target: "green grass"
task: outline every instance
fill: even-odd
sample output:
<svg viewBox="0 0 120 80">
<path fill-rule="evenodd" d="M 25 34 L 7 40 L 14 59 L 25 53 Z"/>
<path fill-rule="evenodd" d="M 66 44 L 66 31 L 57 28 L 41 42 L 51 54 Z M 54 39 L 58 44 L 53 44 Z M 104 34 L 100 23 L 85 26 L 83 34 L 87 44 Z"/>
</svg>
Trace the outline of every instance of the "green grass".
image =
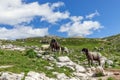
<svg viewBox="0 0 120 80">
<path fill-rule="evenodd" d="M 16 73 L 24 72 L 26 73 L 30 71 L 43 72 L 47 74 L 47 76 L 51 77 L 55 77 L 56 76 L 51 73 L 54 72 L 55 72 L 55 71 L 60 73 L 64 73 L 69 76 L 71 75 L 72 70 L 68 68 L 64 67 L 58 68 L 54 63 L 47 60 L 46 60 L 39 58 L 28 58 L 30 57 L 23 55 L 26 53 L 21 53 L 17 51 L 4 50 L 0 50 L 0 65 L 13 65 L 13 67 L 7 68 L 0 68 L 0 71 L 8 71 Z M 51 70 L 46 70 L 45 66 L 51 66 L 50 63 L 54 65 L 53 68 L 55 69 Z"/>
<path fill-rule="evenodd" d="M 21 52 L 15 51 L 11 51 L 3 50 L 2 53 L 3 51 L 4 55 L 0 55 L 0 65 L 11 65 L 15 66 L 6 70 L 10 71 L 9 70 L 13 72 L 27 72 L 31 70 L 40 71 L 44 70 L 43 67 L 50 64 L 49 63 L 49 62 L 42 59 L 34 58 L 32 58 L 32 59 L 27 56 L 23 56 L 25 55 L 20 53 Z M 0 69 L 0 70 L 4 70 L 5 69 Z"/>
<path fill-rule="evenodd" d="M 51 73 L 54 72 L 65 73 L 66 75 L 71 76 L 72 71 L 73 72 L 71 69 L 64 67 L 58 68 L 54 63 L 47 60 L 46 60 L 39 58 L 35 58 L 37 57 L 30 58 L 27 56 L 25 56 L 26 52 L 27 51 L 20 53 L 22 52 L 16 51 L 4 50 L 0 50 L 0 65 L 12 65 L 14 66 L 10 68 L 0 69 L 0 71 L 9 71 L 17 73 L 24 72 L 26 73 L 30 71 L 43 72 L 47 74 L 47 76 L 51 77 L 55 77 L 56 76 Z M 74 50 L 75 51 L 70 54 L 65 54 L 52 53 L 56 59 L 60 56 L 67 56 L 73 61 L 84 66 L 86 66 L 87 65 L 83 64 L 86 59 L 86 56 L 84 54 L 80 53 L 82 48 L 87 48 L 92 51 L 94 51 L 94 48 L 97 47 L 104 47 L 104 49 L 103 51 L 99 51 L 101 52 L 103 56 L 105 56 L 109 59 L 113 60 L 114 61 L 114 65 L 111 67 L 114 68 L 120 69 L 120 66 L 116 66 L 116 65 L 120 65 L 120 60 L 119 55 L 120 57 L 120 53 L 118 49 L 119 48 L 113 49 L 113 46 L 116 47 L 120 46 L 120 45 L 116 43 L 117 41 L 113 40 L 115 41 L 114 45 L 112 41 L 113 37 L 112 38 L 112 39 L 110 37 L 107 42 L 102 39 L 95 39 L 79 38 L 67 38 L 57 39 L 57 41 L 62 45 L 60 46 L 65 46 L 69 48 L 70 50 Z M 42 45 L 39 41 L 43 39 L 41 38 L 28 38 L 23 41 L 24 40 L 20 39 L 15 41 L 2 41 L 2 44 L 13 44 L 19 46 L 26 46 L 24 45 L 31 46 L 36 46 L 40 47 Z M 53 64 L 54 69 L 50 70 L 46 70 L 45 66 L 50 66 L 50 64 Z"/>
<path fill-rule="evenodd" d="M 116 79 L 112 77 L 108 77 L 107 80 L 116 80 Z"/>
</svg>

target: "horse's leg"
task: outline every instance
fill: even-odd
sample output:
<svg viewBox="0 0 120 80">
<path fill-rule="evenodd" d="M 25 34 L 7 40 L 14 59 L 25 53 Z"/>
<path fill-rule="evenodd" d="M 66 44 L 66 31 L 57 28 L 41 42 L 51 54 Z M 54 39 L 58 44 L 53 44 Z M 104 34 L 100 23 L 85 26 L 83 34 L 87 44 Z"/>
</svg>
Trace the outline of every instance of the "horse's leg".
<svg viewBox="0 0 120 80">
<path fill-rule="evenodd" d="M 59 55 L 61 52 L 61 47 L 59 47 Z"/>
<path fill-rule="evenodd" d="M 99 66 L 101 66 L 101 62 L 102 61 L 98 60 L 99 64 Z"/>
<path fill-rule="evenodd" d="M 91 60 L 91 66 L 93 66 L 93 60 Z"/>
<path fill-rule="evenodd" d="M 88 66 L 91 67 L 91 61 L 88 59 L 87 58 L 88 62 Z"/>
</svg>

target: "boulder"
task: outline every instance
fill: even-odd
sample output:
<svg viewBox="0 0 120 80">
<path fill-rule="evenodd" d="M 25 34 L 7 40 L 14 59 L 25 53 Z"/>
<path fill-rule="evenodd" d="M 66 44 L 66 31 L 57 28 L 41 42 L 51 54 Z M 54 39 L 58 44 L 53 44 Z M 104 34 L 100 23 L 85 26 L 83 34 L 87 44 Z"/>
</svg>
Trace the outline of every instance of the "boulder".
<svg viewBox="0 0 120 80">
<path fill-rule="evenodd" d="M 111 60 L 107 60 L 106 62 L 109 66 L 113 65 L 113 61 Z"/>
<path fill-rule="evenodd" d="M 93 75 L 93 76 L 97 77 L 95 76 L 105 76 L 106 74 L 103 68 L 104 67 L 98 66 L 97 66 Z"/>
<path fill-rule="evenodd" d="M 0 80 L 22 80 L 24 76 L 24 73 L 18 74 L 13 73 L 9 72 L 5 72 L 1 73 L 1 75 Z"/>
<path fill-rule="evenodd" d="M 82 72 L 80 73 L 86 72 L 86 69 L 84 67 L 77 64 L 76 63 L 75 68 L 76 72 Z"/>
<path fill-rule="evenodd" d="M 39 58 L 42 57 L 42 54 L 38 53 L 35 55 Z"/>
<path fill-rule="evenodd" d="M 80 79 L 78 80 L 88 80 L 89 78 L 87 74 L 83 73 L 74 72 L 73 75 L 74 75 Z"/>
<path fill-rule="evenodd" d="M 81 80 L 77 77 L 72 77 L 68 80 Z"/>
<path fill-rule="evenodd" d="M 102 56 L 100 59 L 101 66 L 104 67 L 105 65 L 105 63 L 107 59 L 106 57 Z"/>
<path fill-rule="evenodd" d="M 53 70 L 54 68 L 50 66 L 46 66 L 44 67 L 48 70 Z"/>
<path fill-rule="evenodd" d="M 56 61 L 56 60 L 53 56 L 49 55 L 43 55 L 42 58 L 43 59 L 51 61 Z"/>
<path fill-rule="evenodd" d="M 68 58 L 70 57 L 64 56 L 60 56 L 62 57 L 58 57 L 58 61 L 61 62 L 69 62 L 72 61 Z"/>
<path fill-rule="evenodd" d="M 56 62 L 56 65 L 59 67 L 63 67 L 64 66 L 69 68 L 73 70 L 75 70 L 74 65 L 75 67 L 75 62 L 74 64 L 71 60 L 70 62 Z"/>
<path fill-rule="evenodd" d="M 76 72 L 86 72 L 86 69 L 84 67 L 77 64 L 73 62 L 68 58 L 70 57 L 64 56 L 60 57 L 58 57 L 58 61 L 60 62 L 56 62 L 56 65 L 59 67 L 63 67 L 64 66 L 69 68 L 73 70 L 73 71 L 76 70 Z"/>
<path fill-rule="evenodd" d="M 91 67 L 91 71 L 94 72 L 95 72 L 96 68 L 95 67 Z"/>
<path fill-rule="evenodd" d="M 58 74 L 57 75 L 57 80 L 69 80 L 69 76 L 68 78 L 64 73 L 60 73 Z"/>
<path fill-rule="evenodd" d="M 25 80 L 51 80 L 43 73 L 39 73 L 31 71 L 29 73 L 28 71 L 27 77 L 26 75 Z"/>
</svg>

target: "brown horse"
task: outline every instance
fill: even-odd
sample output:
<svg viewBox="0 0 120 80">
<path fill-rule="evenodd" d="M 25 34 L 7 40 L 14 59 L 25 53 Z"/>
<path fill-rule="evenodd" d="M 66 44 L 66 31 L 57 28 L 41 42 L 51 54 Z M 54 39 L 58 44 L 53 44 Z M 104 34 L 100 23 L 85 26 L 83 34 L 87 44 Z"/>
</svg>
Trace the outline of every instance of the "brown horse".
<svg viewBox="0 0 120 80">
<path fill-rule="evenodd" d="M 52 39 L 50 43 L 50 47 L 52 51 L 59 51 L 60 50 L 60 46 L 56 40 L 54 39 Z"/>
</svg>

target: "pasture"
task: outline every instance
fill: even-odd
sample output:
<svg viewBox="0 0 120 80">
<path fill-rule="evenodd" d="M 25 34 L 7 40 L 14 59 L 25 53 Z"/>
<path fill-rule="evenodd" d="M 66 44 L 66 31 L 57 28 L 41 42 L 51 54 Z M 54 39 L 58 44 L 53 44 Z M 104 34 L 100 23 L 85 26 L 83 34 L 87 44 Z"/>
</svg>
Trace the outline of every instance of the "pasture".
<svg viewBox="0 0 120 80">
<path fill-rule="evenodd" d="M 78 64 L 85 66 L 87 66 L 87 64 L 83 63 L 86 61 L 86 57 L 85 55 L 81 53 L 82 48 L 89 48 L 89 50 L 94 51 L 98 51 L 103 55 L 109 59 L 111 59 L 114 63 L 111 68 L 112 69 L 120 69 L 120 57 L 119 59 L 120 53 L 118 49 L 114 48 L 118 46 L 114 39 L 114 43 L 113 45 L 112 39 L 108 38 L 108 40 L 103 39 L 99 39 L 81 38 L 58 38 L 57 41 L 61 44 L 59 45 L 68 47 L 69 50 L 73 50 L 72 53 L 68 54 L 58 54 L 57 52 L 53 53 L 50 53 L 56 58 L 60 56 L 68 56 L 70 59 Z M 30 58 L 27 56 L 25 56 L 26 52 L 27 51 L 22 52 L 18 51 L 5 50 L 1 49 L 0 52 L 0 65 L 13 65 L 13 67 L 7 68 L 0 68 L 0 71 L 9 71 L 17 73 L 23 72 L 28 73 L 26 72 L 32 71 L 43 72 L 47 74 L 47 76 L 52 77 L 56 77 L 51 73 L 53 72 L 57 72 L 64 73 L 69 76 L 71 75 L 72 70 L 66 67 L 63 67 L 59 68 L 52 62 L 48 60 L 43 60 L 45 59 L 34 57 L 36 58 Z M 20 39 L 15 41 L 9 41 L 1 40 L 2 44 L 11 44 L 19 46 L 35 46 L 39 47 L 43 44 L 39 42 L 44 38 L 30 38 L 28 39 L 23 39 L 25 40 Z M 48 65 L 53 65 L 54 69 L 50 70 L 46 70 L 45 66 L 50 66 Z M 103 50 L 99 50 L 102 46 Z M 45 38 L 49 40 L 51 39 L 47 38 Z M 108 68 L 108 66 L 105 67 Z M 95 48 L 97 47 L 98 49 Z"/>
</svg>

